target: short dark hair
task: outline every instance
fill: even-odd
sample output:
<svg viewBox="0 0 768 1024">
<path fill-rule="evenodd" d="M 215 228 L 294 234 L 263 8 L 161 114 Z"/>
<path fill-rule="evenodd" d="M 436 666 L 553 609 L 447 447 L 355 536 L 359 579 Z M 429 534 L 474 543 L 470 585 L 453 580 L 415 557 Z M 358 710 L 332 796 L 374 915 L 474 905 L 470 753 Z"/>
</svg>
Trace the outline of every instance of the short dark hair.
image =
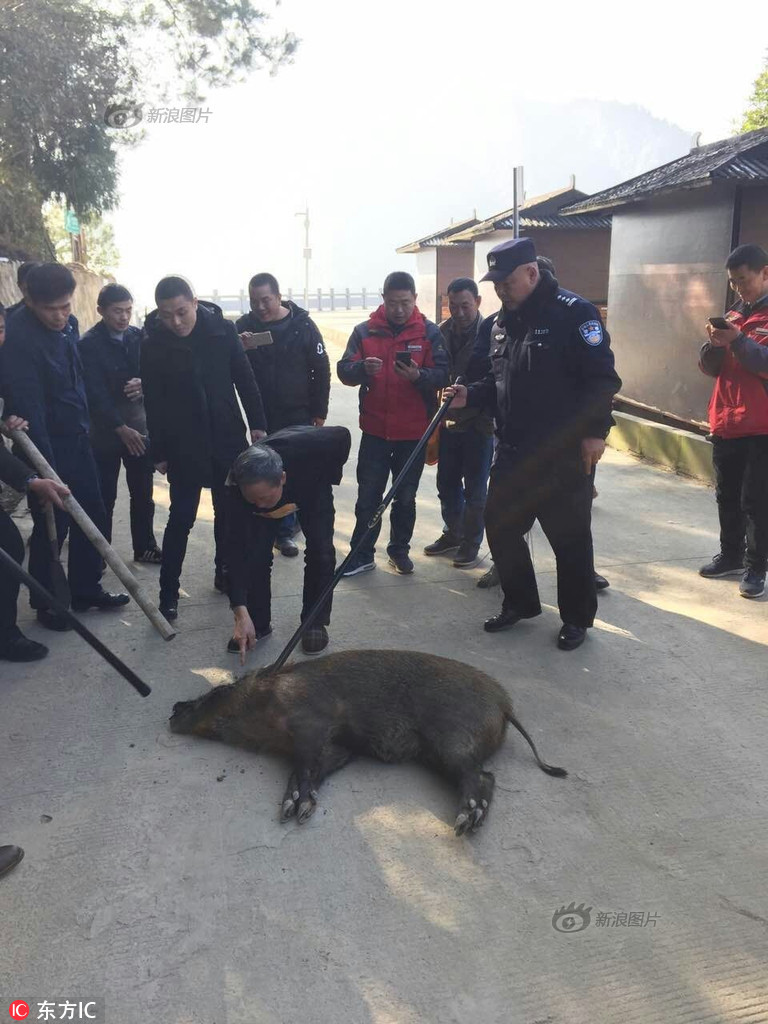
<svg viewBox="0 0 768 1024">
<path fill-rule="evenodd" d="M 726 261 L 726 269 L 731 270 L 743 266 L 747 266 L 751 271 L 756 272 L 761 270 L 768 266 L 768 253 L 760 246 L 752 244 L 745 244 L 737 247 L 731 252 Z"/>
<path fill-rule="evenodd" d="M 403 271 L 396 271 L 389 274 L 386 278 L 383 286 L 382 293 L 385 294 L 390 291 L 401 290 L 406 290 L 415 295 L 416 291 L 414 279 L 412 275 Z"/>
<path fill-rule="evenodd" d="M 97 301 L 97 307 L 102 308 L 106 308 L 111 305 L 121 302 L 133 302 L 133 297 L 128 289 L 124 286 L 114 283 L 112 283 L 105 286 L 100 290 Z"/>
<path fill-rule="evenodd" d="M 256 482 L 264 481 L 276 486 L 281 483 L 284 469 L 282 459 L 276 451 L 265 444 L 260 443 L 252 445 L 241 453 L 236 459 L 232 467 L 231 475 L 237 485 L 241 486 Z"/>
<path fill-rule="evenodd" d="M 278 282 L 275 276 L 269 273 L 260 273 L 253 276 L 250 280 L 248 286 L 249 290 L 259 287 L 265 286 L 269 286 L 271 292 L 275 295 L 280 295 L 280 290 Z"/>
<path fill-rule="evenodd" d="M 74 293 L 76 286 L 76 281 L 69 267 L 56 263 L 43 263 L 32 267 L 28 273 L 25 282 L 30 298 L 35 303 L 49 302 Z"/>
<path fill-rule="evenodd" d="M 22 285 L 30 271 L 41 264 L 35 261 L 27 261 L 21 263 L 17 269 L 16 280 L 18 287 Z"/>
<path fill-rule="evenodd" d="M 477 284 L 473 279 L 467 278 L 456 278 L 450 282 L 447 288 L 448 295 L 457 293 L 461 291 L 469 291 L 475 298 L 479 298 L 479 292 Z"/>
<path fill-rule="evenodd" d="M 555 266 L 553 261 L 548 257 L 542 255 L 538 255 L 536 261 L 540 271 L 545 270 L 549 271 L 553 276 L 555 273 Z"/>
<path fill-rule="evenodd" d="M 156 304 L 162 301 L 182 297 L 189 300 L 194 300 L 194 294 L 188 281 L 179 276 L 170 275 L 163 278 L 159 281 L 155 289 L 155 300 Z"/>
</svg>

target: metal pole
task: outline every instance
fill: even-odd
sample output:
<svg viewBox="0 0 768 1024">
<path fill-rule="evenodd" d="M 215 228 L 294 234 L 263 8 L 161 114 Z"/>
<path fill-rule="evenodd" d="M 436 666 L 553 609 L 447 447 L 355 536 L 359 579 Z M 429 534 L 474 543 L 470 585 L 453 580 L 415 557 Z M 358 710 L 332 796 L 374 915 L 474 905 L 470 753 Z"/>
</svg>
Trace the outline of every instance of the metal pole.
<svg viewBox="0 0 768 1024">
<path fill-rule="evenodd" d="M 453 395 L 444 399 L 422 437 L 407 460 L 402 469 L 369 522 L 364 533 L 339 566 L 330 582 L 326 586 L 306 617 L 275 662 L 262 671 L 276 672 L 283 666 L 298 643 L 305 631 L 309 629 L 320 610 L 342 577 L 347 565 L 358 552 L 366 541 L 370 533 L 378 524 L 414 462 L 422 453 L 430 438 L 438 428 L 453 400 Z M 458 377 L 457 383 L 462 380 Z"/>
</svg>

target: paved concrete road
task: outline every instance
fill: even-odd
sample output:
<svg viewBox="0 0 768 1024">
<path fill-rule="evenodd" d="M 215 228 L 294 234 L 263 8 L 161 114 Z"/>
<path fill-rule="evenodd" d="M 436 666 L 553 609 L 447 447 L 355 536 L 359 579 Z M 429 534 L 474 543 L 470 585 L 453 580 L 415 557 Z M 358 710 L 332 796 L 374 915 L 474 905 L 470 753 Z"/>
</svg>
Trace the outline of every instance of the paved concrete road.
<svg viewBox="0 0 768 1024">
<path fill-rule="evenodd" d="M 665 1024 L 768 1021 L 766 604 L 739 599 L 735 581 L 702 581 L 695 569 L 717 549 L 713 495 L 708 489 L 611 453 L 599 469 L 595 527 L 598 567 L 613 583 L 600 602 L 600 617 L 582 650 L 558 652 L 552 555 L 539 531 L 532 538 L 546 614 L 494 638 L 481 632 L 482 620 L 499 608 L 499 594 L 475 589 L 483 568 L 465 573 L 419 553 L 440 531 L 433 470 L 427 470 L 420 494 L 414 577 L 400 579 L 384 566 L 338 587 L 332 630 L 333 649 L 394 647 L 443 653 L 485 669 L 507 686 L 545 758 L 571 770 L 565 781 L 544 776 L 519 737 L 512 735 L 491 766 L 499 783 L 489 822 L 475 838 L 453 836 L 456 793 L 419 767 L 355 762 L 324 785 L 317 815 L 303 828 L 276 822 L 288 767 L 275 760 L 167 733 L 171 704 L 231 678 L 237 664 L 223 649 L 230 630 L 227 603 L 212 590 L 210 504 L 203 508 L 190 545 L 177 639 L 164 645 L 132 605 L 121 615 L 88 614 L 87 623 L 152 684 L 154 693 L 143 701 L 74 635 L 31 635 L 51 643 L 50 659 L 32 669 L 2 664 L 0 686 L 0 841 L 24 845 L 27 859 L 0 883 L 0 1016 L 12 999 L 103 998 L 109 1024 L 398 1024 L 471 1021 L 475 1024 Z M 275 635 L 251 659 L 252 668 L 274 658 L 297 623 L 302 563 L 278 558 L 273 577 Z M 354 464 L 350 465 L 337 499 L 340 549 L 353 526 Z M 587 928 L 556 931 L 552 916 L 573 903 L 590 908 Z M 336 384 L 331 419 L 354 425 L 356 394 Z M 115 532 L 122 554 L 130 556 L 125 502 Z M 157 483 L 158 523 L 166 518 L 167 488 Z M 584 922 L 572 913 L 557 919 L 561 928 Z M 155 568 L 139 570 L 154 588 Z"/>
</svg>

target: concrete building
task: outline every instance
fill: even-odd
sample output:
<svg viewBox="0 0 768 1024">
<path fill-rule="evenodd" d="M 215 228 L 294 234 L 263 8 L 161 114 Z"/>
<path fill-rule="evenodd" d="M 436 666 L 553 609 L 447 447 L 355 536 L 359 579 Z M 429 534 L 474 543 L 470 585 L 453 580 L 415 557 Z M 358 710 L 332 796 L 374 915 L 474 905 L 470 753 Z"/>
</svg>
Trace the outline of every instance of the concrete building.
<svg viewBox="0 0 768 1024">
<path fill-rule="evenodd" d="M 688 155 L 562 209 L 565 219 L 613 215 L 608 296 L 608 323 L 623 384 L 621 398 L 643 414 L 652 411 L 693 425 L 705 423 L 712 382 L 697 369 L 698 346 L 706 339 L 704 324 L 708 316 L 721 314 L 731 301 L 724 266 L 728 253 L 739 243 L 758 243 L 768 248 L 768 128 L 692 149 Z"/>
<path fill-rule="evenodd" d="M 554 260 L 558 278 L 563 286 L 583 295 L 603 307 L 607 300 L 611 228 L 610 215 L 598 214 L 564 217 L 560 212 L 563 207 L 587 198 L 586 193 L 577 190 L 572 180 L 568 187 L 524 201 L 520 207 L 520 234 L 533 239 L 539 252 Z M 513 224 L 514 210 L 508 209 L 482 221 L 475 217 L 398 248 L 397 253 L 414 253 L 417 258 L 417 287 L 420 307 L 425 314 L 441 319 L 447 315 L 446 287 L 454 277 L 465 276 L 479 281 L 486 271 L 488 250 L 514 236 Z M 499 307 L 492 284 L 480 284 L 485 310 L 490 312 Z"/>
</svg>

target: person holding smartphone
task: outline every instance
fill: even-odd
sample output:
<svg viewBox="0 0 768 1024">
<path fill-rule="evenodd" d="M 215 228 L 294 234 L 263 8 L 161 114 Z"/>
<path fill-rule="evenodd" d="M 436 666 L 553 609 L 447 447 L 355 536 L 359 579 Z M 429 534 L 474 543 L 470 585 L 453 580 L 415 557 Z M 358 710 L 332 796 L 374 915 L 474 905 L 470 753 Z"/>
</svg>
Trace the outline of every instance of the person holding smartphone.
<svg viewBox="0 0 768 1024">
<path fill-rule="evenodd" d="M 360 388 L 360 425 L 362 432 L 357 465 L 358 497 L 355 509 L 356 523 L 351 542 L 352 548 L 360 540 L 382 499 L 389 477 L 396 478 L 426 429 L 437 406 L 437 392 L 448 383 L 449 365 L 443 337 L 438 327 L 421 314 L 416 305 L 417 297 L 413 278 L 408 272 L 392 272 L 384 282 L 382 305 L 364 322 L 356 326 L 336 370 L 342 383 Z M 416 514 L 416 495 L 424 465 L 424 458 L 415 461 L 392 503 L 390 517 L 389 564 L 398 574 L 412 574 L 414 567 L 409 555 Z M 381 523 L 369 535 L 365 546 L 350 563 L 344 575 L 351 576 L 375 569 L 375 545 L 381 528 Z"/>
<path fill-rule="evenodd" d="M 709 418 L 716 478 L 716 492 L 720 529 L 720 551 L 698 571 L 705 578 L 741 576 L 739 592 L 744 598 L 757 598 L 764 595 L 768 542 L 768 253 L 758 245 L 740 245 L 725 260 L 729 282 L 739 299 L 724 317 L 711 317 L 706 325 L 708 340 L 700 350 L 699 369 L 716 380 L 709 405 Z"/>
</svg>

